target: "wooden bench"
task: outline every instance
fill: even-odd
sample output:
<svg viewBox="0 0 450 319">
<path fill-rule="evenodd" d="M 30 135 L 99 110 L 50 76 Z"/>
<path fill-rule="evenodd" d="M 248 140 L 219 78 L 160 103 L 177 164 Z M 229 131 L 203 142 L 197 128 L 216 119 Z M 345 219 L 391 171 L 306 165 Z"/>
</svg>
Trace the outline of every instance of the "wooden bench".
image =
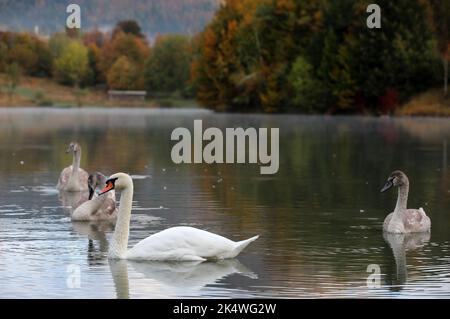
<svg viewBox="0 0 450 319">
<path fill-rule="evenodd" d="M 114 100 L 125 101 L 123 100 L 130 101 L 144 101 L 146 97 L 146 91 L 125 90 L 109 90 L 108 93 L 108 99 L 110 100 Z"/>
</svg>

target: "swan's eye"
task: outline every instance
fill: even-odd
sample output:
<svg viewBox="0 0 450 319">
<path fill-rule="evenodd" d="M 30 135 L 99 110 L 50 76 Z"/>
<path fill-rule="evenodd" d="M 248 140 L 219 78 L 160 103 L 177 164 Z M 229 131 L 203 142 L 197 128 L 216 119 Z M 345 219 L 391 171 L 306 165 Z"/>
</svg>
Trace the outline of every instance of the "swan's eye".
<svg viewBox="0 0 450 319">
<path fill-rule="evenodd" d="M 115 178 L 113 178 L 107 179 L 105 183 L 107 187 L 108 186 L 111 185 L 113 189 L 115 185 L 118 178 L 118 177 Z"/>
<path fill-rule="evenodd" d="M 117 181 L 118 178 L 114 178 L 106 180 L 105 184 L 109 185 L 107 184 L 112 184 L 114 186 L 116 181 Z"/>
</svg>

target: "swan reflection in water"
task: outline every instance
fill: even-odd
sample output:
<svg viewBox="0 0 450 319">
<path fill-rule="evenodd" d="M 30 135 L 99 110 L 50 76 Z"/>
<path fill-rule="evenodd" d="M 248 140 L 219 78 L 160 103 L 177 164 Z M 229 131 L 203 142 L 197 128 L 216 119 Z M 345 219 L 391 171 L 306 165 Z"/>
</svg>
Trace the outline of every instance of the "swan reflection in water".
<svg viewBox="0 0 450 319">
<path fill-rule="evenodd" d="M 60 191 L 59 194 L 59 200 L 61 201 L 63 208 L 64 212 L 70 216 L 71 216 L 74 210 L 89 199 L 89 191 L 73 192 Z"/>
<path fill-rule="evenodd" d="M 112 232 L 114 229 L 114 222 L 110 221 L 104 221 L 100 222 L 72 222 L 73 229 L 79 234 L 83 236 L 88 238 L 88 261 L 90 265 L 101 260 L 105 260 L 107 257 L 107 253 L 109 246 L 106 234 Z M 98 242 L 98 249 L 96 246 L 96 242 Z"/>
<path fill-rule="evenodd" d="M 224 278 L 234 274 L 239 274 L 254 279 L 258 278 L 256 274 L 250 270 L 236 259 L 228 259 L 215 262 L 203 262 L 199 261 L 191 262 L 160 262 L 116 260 L 109 260 L 110 268 L 115 285 L 117 298 L 130 298 L 130 289 L 142 290 L 144 297 L 154 296 L 158 293 L 158 297 L 166 297 L 184 295 L 197 295 L 200 290 L 208 285 L 213 284 Z M 130 278 L 128 274 L 128 267 L 140 276 L 134 284 L 132 279 L 130 288 Z"/>
<path fill-rule="evenodd" d="M 388 243 L 392 250 L 395 262 L 396 268 L 396 277 L 389 283 L 393 290 L 397 291 L 402 289 L 401 285 L 404 285 L 407 281 L 407 267 L 406 252 L 414 251 L 424 246 L 429 242 L 430 238 L 430 232 L 414 233 L 404 234 L 400 234 L 388 233 L 384 232 L 383 236 L 386 242 Z"/>
</svg>

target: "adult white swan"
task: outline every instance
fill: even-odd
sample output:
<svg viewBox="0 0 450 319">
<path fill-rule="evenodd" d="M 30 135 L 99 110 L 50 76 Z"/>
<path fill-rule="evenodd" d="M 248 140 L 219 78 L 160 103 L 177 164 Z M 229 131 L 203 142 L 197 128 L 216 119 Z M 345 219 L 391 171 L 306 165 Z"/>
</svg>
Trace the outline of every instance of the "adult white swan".
<svg viewBox="0 0 450 319">
<path fill-rule="evenodd" d="M 80 167 L 81 153 L 81 146 L 75 142 L 71 142 L 65 153 L 73 152 L 73 160 L 72 165 L 67 167 L 63 169 L 58 180 L 57 189 L 61 191 L 72 192 L 79 192 L 88 190 L 88 173 Z"/>
<path fill-rule="evenodd" d="M 250 243 L 258 238 L 258 235 L 246 240 L 235 242 L 224 237 L 205 231 L 190 227 L 175 227 L 167 229 L 152 235 L 140 241 L 131 249 L 127 250 L 133 194 L 133 183 L 131 177 L 124 173 L 117 173 L 109 177 L 104 188 L 100 194 L 103 194 L 114 189 L 121 192 L 119 211 L 114 233 L 109 247 L 108 258 L 115 259 L 146 260 L 161 261 L 202 261 L 210 259 L 226 259 L 235 257 Z"/>
</svg>

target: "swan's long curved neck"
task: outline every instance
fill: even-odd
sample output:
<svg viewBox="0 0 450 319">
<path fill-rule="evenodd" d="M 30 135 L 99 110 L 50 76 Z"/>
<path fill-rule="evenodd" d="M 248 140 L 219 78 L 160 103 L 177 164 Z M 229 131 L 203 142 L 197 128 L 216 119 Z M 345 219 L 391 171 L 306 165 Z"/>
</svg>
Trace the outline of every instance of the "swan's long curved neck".
<svg viewBox="0 0 450 319">
<path fill-rule="evenodd" d="M 394 212 L 394 213 L 398 213 L 403 210 L 406 210 L 407 208 L 407 203 L 409 188 L 409 183 L 406 183 L 398 188 L 398 196 L 396 206 Z"/>
<path fill-rule="evenodd" d="M 132 205 L 133 191 L 133 185 L 131 184 L 126 187 L 121 193 L 119 210 L 118 217 L 109 251 L 109 257 L 117 259 L 124 259 L 126 256 L 128 243 L 130 222 Z"/>
<path fill-rule="evenodd" d="M 81 149 L 80 149 L 73 153 L 72 171 L 72 173 L 73 175 L 77 173 L 80 167 L 81 153 Z"/>
</svg>

